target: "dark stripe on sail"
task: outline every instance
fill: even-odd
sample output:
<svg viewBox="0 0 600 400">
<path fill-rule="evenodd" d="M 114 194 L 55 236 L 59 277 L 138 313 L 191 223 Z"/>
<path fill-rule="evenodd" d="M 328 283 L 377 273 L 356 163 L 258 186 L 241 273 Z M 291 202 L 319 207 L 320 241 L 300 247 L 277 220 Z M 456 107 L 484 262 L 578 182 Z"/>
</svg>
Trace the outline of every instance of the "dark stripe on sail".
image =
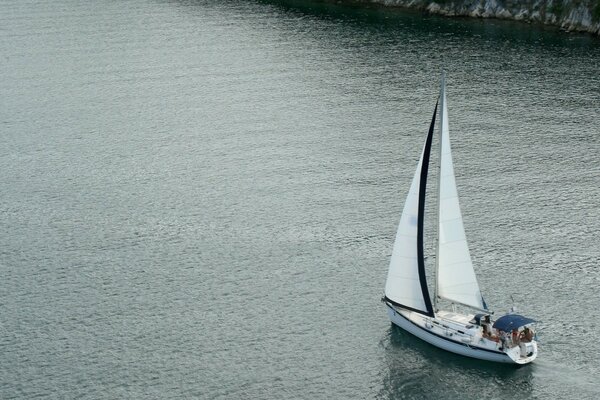
<svg viewBox="0 0 600 400">
<path fill-rule="evenodd" d="M 425 203 L 427 179 L 434 129 L 437 112 L 438 102 L 436 104 L 430 126 L 424 150 L 420 177 L 418 215 L 417 228 L 417 252 L 418 270 L 423 297 L 427 311 L 426 315 L 434 316 L 434 313 L 427 285 L 424 255 L 424 223 Z"/>
<path fill-rule="evenodd" d="M 384 295 L 384 300 L 385 302 L 390 304 L 397 307 L 422 314 L 429 316 L 433 316 L 422 310 L 404 305 L 399 303 L 392 300 L 388 297 Z"/>
</svg>

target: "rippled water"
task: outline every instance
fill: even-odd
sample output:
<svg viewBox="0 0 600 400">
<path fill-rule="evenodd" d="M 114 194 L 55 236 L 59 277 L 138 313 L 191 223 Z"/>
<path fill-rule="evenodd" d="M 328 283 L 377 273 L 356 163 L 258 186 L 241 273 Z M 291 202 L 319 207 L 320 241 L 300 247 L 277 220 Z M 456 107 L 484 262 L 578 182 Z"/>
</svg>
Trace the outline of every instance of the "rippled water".
<svg viewBox="0 0 600 400">
<path fill-rule="evenodd" d="M 425 17 L 419 14 L 297 1 L 6 1 L 0 4 L 0 305 L 0 398 L 382 398 L 595 398 L 600 395 L 598 358 L 600 259 L 599 169 L 600 43 L 597 39 L 499 22 Z M 391 326 L 380 301 L 396 226 L 434 105 L 441 66 L 448 71 L 448 99 L 457 178 L 471 251 L 487 302 L 499 312 L 511 307 L 511 294 L 523 313 L 539 319 L 540 355 L 535 364 L 520 368 L 482 364 L 435 349 Z"/>
</svg>

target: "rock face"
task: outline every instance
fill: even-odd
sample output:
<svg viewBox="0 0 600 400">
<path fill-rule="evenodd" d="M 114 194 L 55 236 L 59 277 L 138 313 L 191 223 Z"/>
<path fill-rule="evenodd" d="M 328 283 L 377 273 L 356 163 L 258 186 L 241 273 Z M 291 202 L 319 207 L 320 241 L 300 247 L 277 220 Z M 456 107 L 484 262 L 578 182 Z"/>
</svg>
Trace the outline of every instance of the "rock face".
<svg viewBox="0 0 600 400">
<path fill-rule="evenodd" d="M 490 18 L 509 19 L 558 26 L 568 31 L 579 31 L 588 32 L 600 36 L 600 0 L 368 0 L 366 1 L 392 6 L 424 10 L 433 14 L 439 14 L 449 16 L 467 16 L 481 18 Z"/>
</svg>

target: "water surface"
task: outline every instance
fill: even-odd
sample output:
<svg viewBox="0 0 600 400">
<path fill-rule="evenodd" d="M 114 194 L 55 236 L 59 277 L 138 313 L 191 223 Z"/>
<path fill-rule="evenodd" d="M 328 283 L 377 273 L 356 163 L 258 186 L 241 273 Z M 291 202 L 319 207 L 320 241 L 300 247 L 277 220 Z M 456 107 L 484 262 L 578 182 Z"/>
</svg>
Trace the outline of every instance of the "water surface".
<svg viewBox="0 0 600 400">
<path fill-rule="evenodd" d="M 596 398 L 598 394 L 599 247 L 599 79 L 600 44 L 597 39 L 500 22 L 426 17 L 419 14 L 297 1 L 10 1 L 0 4 L 0 276 L 0 398 L 63 398 L 496 398 Z M 447 89 L 456 174 L 471 252 L 486 300 L 500 314 L 512 306 L 511 295 L 522 312 L 539 320 L 540 356 L 534 364 L 521 368 L 482 364 L 435 349 L 391 326 L 380 302 L 396 227 L 437 96 L 440 67 L 448 73 Z"/>
</svg>

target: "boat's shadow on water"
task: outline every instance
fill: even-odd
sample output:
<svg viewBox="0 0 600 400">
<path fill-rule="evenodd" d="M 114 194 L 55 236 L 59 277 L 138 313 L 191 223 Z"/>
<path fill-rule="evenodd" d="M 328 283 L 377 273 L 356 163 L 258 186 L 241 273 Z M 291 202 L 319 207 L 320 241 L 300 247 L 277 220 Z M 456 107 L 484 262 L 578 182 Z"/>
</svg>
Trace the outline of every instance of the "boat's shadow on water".
<svg viewBox="0 0 600 400">
<path fill-rule="evenodd" d="M 482 398 L 517 398 L 521 396 L 526 398 L 531 397 L 534 365 L 516 366 L 473 359 L 461 356 L 436 348 L 395 326 L 392 324 L 380 344 L 385 350 L 385 363 L 382 373 L 384 379 L 381 392 L 378 397 L 386 399 L 425 398 L 422 393 L 428 393 L 427 398 L 461 399 Z"/>
</svg>

